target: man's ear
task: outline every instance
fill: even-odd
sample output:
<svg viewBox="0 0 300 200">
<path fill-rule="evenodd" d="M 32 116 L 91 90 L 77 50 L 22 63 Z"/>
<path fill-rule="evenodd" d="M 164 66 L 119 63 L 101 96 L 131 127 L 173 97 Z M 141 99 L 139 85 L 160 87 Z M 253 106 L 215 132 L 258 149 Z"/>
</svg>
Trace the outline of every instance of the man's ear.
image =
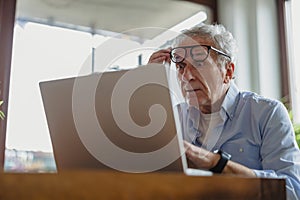
<svg viewBox="0 0 300 200">
<path fill-rule="evenodd" d="M 226 72 L 225 77 L 225 78 L 224 82 L 227 83 L 232 79 L 234 78 L 234 71 L 235 67 L 234 63 L 230 62 L 228 62 L 225 67 Z"/>
</svg>

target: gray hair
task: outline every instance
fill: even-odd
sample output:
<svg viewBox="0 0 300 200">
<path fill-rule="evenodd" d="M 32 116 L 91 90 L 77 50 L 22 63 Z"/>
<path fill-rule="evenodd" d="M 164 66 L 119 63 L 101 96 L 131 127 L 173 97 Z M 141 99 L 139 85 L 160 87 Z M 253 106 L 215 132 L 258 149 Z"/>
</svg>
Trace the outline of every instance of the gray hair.
<svg viewBox="0 0 300 200">
<path fill-rule="evenodd" d="M 231 57 L 231 61 L 234 63 L 236 62 L 237 50 L 238 49 L 236 41 L 233 37 L 233 36 L 223 25 L 219 24 L 208 25 L 206 24 L 202 24 L 199 26 L 197 26 L 187 30 L 184 30 L 181 35 L 178 36 L 175 40 L 175 44 L 179 43 L 188 37 L 194 38 L 198 37 L 207 39 L 212 42 L 216 46 L 214 47 L 222 51 Z M 220 61 L 221 61 L 225 60 L 223 56 L 219 56 Z"/>
</svg>

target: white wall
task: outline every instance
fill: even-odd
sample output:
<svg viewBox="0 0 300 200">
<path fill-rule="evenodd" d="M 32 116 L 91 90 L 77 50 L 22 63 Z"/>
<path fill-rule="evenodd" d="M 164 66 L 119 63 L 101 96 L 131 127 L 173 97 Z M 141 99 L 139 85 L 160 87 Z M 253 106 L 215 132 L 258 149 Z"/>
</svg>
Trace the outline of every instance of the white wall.
<svg viewBox="0 0 300 200">
<path fill-rule="evenodd" d="M 274 0 L 218 0 L 219 22 L 223 24 L 232 32 L 238 43 L 239 47 L 239 54 L 237 58 L 236 73 L 236 82 L 241 90 L 250 90 L 271 98 L 280 99 L 281 95 L 279 48 L 278 33 L 276 7 Z"/>
</svg>

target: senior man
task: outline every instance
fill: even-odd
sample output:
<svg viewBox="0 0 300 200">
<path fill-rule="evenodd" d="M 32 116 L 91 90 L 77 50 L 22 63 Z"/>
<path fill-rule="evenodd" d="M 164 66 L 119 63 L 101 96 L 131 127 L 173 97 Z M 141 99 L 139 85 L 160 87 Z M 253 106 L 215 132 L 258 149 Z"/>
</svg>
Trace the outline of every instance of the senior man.
<svg viewBox="0 0 300 200">
<path fill-rule="evenodd" d="M 187 30 L 177 37 L 174 48 L 163 49 L 153 53 L 149 59 L 149 63 L 176 63 L 177 77 L 186 102 L 179 105 L 178 108 L 180 113 L 187 157 L 192 167 L 210 170 L 215 173 L 231 174 L 252 177 L 286 178 L 287 199 L 300 199 L 300 151 L 295 139 L 295 134 L 286 109 L 279 101 L 266 98 L 251 92 L 241 92 L 232 80 L 234 76 L 236 51 L 237 47 L 236 42 L 232 35 L 224 26 L 219 24 L 209 25 L 204 25 Z"/>
</svg>

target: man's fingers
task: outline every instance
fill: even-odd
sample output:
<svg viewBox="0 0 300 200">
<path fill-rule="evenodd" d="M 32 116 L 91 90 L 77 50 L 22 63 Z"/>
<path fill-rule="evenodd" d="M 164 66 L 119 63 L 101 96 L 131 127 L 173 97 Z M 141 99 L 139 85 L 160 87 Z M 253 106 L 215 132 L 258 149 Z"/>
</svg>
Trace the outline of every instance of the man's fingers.
<svg viewBox="0 0 300 200">
<path fill-rule="evenodd" d="M 160 56 L 158 57 L 150 58 L 149 63 L 161 63 L 167 59 L 166 56 Z"/>
<path fill-rule="evenodd" d="M 186 151 L 191 148 L 191 144 L 186 141 L 184 141 L 184 145 L 185 151 Z"/>
<path fill-rule="evenodd" d="M 148 63 L 163 63 L 165 61 L 169 63 L 170 63 L 170 49 L 164 49 L 160 50 L 156 52 L 155 52 L 151 55 L 149 60 Z"/>
<path fill-rule="evenodd" d="M 184 142 L 184 146 L 186 155 L 188 159 L 193 160 L 193 158 L 197 155 L 197 151 L 195 150 L 193 145 L 185 141 Z"/>
<path fill-rule="evenodd" d="M 205 157 L 209 152 L 201 148 L 189 143 L 185 141 L 184 142 L 184 146 L 186 154 L 189 159 L 194 160 L 196 159 Z"/>
</svg>

